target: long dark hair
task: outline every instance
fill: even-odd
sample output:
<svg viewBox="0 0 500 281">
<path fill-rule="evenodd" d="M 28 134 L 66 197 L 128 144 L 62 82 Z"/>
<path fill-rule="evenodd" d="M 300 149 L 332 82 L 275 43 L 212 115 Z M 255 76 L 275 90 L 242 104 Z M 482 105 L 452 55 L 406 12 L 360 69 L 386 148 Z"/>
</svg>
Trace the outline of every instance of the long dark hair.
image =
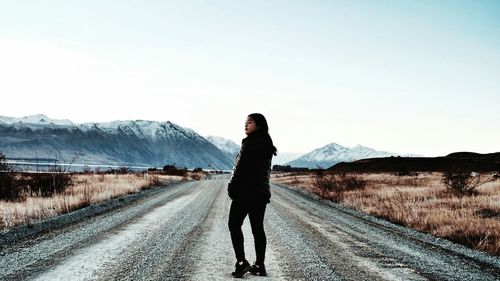
<svg viewBox="0 0 500 281">
<path fill-rule="evenodd" d="M 268 124 L 266 119 L 263 114 L 257 113 L 253 113 L 248 115 L 248 117 L 252 118 L 257 126 L 257 130 L 255 132 L 256 134 L 260 134 L 261 135 L 271 144 L 272 148 L 272 153 L 273 155 L 277 155 L 277 149 L 273 144 L 272 138 L 269 134 L 269 129 Z"/>
</svg>

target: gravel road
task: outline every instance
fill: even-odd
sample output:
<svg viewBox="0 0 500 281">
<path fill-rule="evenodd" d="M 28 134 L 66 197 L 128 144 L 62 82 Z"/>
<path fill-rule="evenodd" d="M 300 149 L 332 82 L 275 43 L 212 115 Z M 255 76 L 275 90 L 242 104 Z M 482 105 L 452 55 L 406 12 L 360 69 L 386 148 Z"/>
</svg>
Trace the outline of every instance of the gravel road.
<svg viewBox="0 0 500 281">
<path fill-rule="evenodd" d="M 127 203 L 122 206 L 77 222 L 61 226 L 51 231 L 18 241 L 0 244 L 0 280 L 204 280 L 229 280 L 235 261 L 227 224 L 230 200 L 227 196 L 227 176 L 215 176 L 208 180 L 178 184 L 159 188 L 144 198 Z M 500 280 L 500 259 L 492 256 L 376 219 L 325 201 L 293 188 L 272 184 L 272 199 L 266 210 L 265 227 L 268 240 L 266 263 L 269 276 L 265 278 L 246 274 L 243 279 L 264 280 Z M 251 230 L 247 218 L 243 227 L 247 257 L 251 263 L 255 260 Z"/>
</svg>

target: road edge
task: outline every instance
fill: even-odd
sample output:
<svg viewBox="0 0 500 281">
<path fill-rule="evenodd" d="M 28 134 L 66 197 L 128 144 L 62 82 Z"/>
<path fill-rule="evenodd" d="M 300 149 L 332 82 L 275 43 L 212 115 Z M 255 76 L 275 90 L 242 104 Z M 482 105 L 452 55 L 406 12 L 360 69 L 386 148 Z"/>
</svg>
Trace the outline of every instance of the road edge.
<svg viewBox="0 0 500 281">
<path fill-rule="evenodd" d="M 65 227 L 82 221 L 91 217 L 94 217 L 119 208 L 124 206 L 147 198 L 153 196 L 162 191 L 166 188 L 170 188 L 178 185 L 192 181 L 193 180 L 184 181 L 169 183 L 165 185 L 157 186 L 140 191 L 140 192 L 122 195 L 108 200 L 77 209 L 68 213 L 58 215 L 31 223 L 24 224 L 10 229 L 0 231 L 0 250 L 4 247 L 39 235 L 56 229 L 60 229 Z"/>
</svg>

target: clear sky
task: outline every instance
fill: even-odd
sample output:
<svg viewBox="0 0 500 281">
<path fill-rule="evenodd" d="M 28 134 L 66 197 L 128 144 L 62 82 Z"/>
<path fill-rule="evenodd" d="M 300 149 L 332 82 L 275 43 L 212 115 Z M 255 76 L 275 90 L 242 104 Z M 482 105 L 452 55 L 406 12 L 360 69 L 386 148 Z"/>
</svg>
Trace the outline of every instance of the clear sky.
<svg viewBox="0 0 500 281">
<path fill-rule="evenodd" d="M 347 146 L 364 145 L 380 150 L 434 156 L 460 151 L 487 153 L 500 151 L 500 1 L 272 1 L 102 1 L 0 1 L 0 115 L 17 117 L 40 113 L 59 119 L 69 119 L 78 123 L 136 119 L 164 121 L 168 120 L 206 135 L 222 136 L 238 142 L 244 137 L 243 126 L 247 113 L 260 112 L 267 116 L 271 134 L 279 150 L 286 152 L 307 152 L 332 142 Z"/>
</svg>

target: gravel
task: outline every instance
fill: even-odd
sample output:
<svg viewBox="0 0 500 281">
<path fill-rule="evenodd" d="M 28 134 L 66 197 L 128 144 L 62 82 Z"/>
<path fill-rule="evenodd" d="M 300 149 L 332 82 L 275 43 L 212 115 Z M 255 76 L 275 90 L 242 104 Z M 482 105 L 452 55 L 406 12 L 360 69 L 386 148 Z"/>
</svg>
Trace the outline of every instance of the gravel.
<svg viewBox="0 0 500 281">
<path fill-rule="evenodd" d="M 227 176 L 214 176 L 208 180 L 178 184 L 149 191 L 132 200 L 123 200 L 116 206 L 89 216 L 88 211 L 81 211 L 80 219 L 74 214 L 73 222 L 53 224 L 53 232 L 49 221 L 42 223 L 38 228 L 47 230 L 19 236 L 0 232 L 0 280 L 231 280 L 230 275 L 234 268 L 235 260 L 227 225 L 230 200 L 227 196 Z M 265 227 L 267 238 L 266 266 L 269 276 L 264 280 L 500 280 L 500 263 L 499 258 L 377 219 L 318 198 L 311 194 L 295 188 L 272 184 L 272 199 L 266 210 Z M 252 263 L 255 259 L 252 234 L 247 218 L 243 226 L 247 259 Z M 263 278 L 247 274 L 243 278 L 259 280 Z"/>
</svg>

